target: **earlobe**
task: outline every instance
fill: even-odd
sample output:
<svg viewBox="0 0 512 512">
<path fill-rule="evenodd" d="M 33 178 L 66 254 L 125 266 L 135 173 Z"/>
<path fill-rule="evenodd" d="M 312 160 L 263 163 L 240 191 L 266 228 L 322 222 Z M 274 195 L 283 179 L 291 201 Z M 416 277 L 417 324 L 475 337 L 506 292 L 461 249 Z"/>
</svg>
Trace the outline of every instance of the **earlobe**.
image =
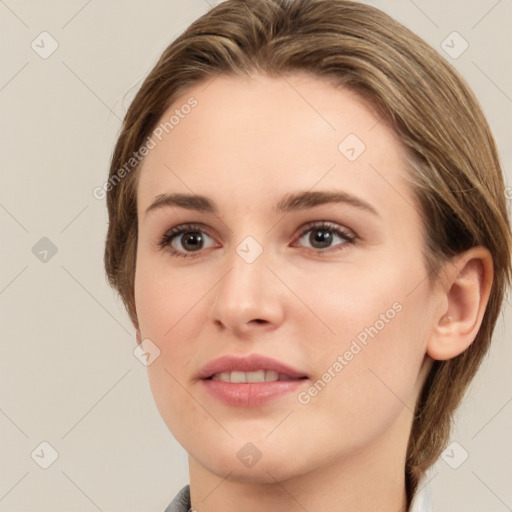
<svg viewBox="0 0 512 512">
<path fill-rule="evenodd" d="M 480 328 L 490 294 L 493 280 L 493 268 L 492 257 L 488 249 L 481 247 L 474 247 L 459 256 L 457 260 L 446 264 L 442 301 L 443 305 L 436 319 L 427 348 L 427 355 L 436 360 L 446 360 L 456 357 L 469 347 L 474 340 Z"/>
</svg>

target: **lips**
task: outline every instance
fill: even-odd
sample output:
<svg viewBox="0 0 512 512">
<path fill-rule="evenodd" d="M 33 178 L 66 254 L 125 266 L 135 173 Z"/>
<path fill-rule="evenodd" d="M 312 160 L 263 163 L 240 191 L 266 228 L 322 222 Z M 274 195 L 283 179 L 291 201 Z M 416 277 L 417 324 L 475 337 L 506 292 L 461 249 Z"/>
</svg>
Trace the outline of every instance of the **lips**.
<svg viewBox="0 0 512 512">
<path fill-rule="evenodd" d="M 210 379 L 214 376 L 222 373 L 239 372 L 254 372 L 262 370 L 275 372 L 291 379 L 299 379 L 308 377 L 306 373 L 292 367 L 280 361 L 258 354 L 250 354 L 252 355 L 242 357 L 229 355 L 225 355 L 210 362 L 203 367 L 198 374 L 198 378 L 203 379 Z"/>
<path fill-rule="evenodd" d="M 227 355 L 214 360 L 203 367 L 198 374 L 202 387 L 209 396 L 229 407 L 259 407 L 279 399 L 285 400 L 291 395 L 306 386 L 309 378 L 305 373 L 282 362 L 259 354 L 254 354 L 243 357 Z M 261 378 L 261 373 L 265 373 L 265 381 L 254 382 Z"/>
</svg>

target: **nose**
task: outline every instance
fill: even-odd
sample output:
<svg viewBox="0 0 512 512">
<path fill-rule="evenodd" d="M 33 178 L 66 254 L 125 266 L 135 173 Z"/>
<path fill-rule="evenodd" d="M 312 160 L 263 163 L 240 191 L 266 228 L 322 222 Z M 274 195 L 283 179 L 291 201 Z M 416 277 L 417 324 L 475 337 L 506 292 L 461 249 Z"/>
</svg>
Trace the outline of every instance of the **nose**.
<svg viewBox="0 0 512 512">
<path fill-rule="evenodd" d="M 235 251 L 230 256 L 224 271 L 224 276 L 215 287 L 215 298 L 209 312 L 209 320 L 215 324 L 217 328 L 230 332 L 238 337 L 256 332 L 271 330 L 275 329 L 283 322 L 285 314 L 283 285 L 276 276 L 274 269 L 270 270 L 267 265 L 269 262 L 264 249 L 262 254 L 254 261 L 249 263 Z"/>
</svg>

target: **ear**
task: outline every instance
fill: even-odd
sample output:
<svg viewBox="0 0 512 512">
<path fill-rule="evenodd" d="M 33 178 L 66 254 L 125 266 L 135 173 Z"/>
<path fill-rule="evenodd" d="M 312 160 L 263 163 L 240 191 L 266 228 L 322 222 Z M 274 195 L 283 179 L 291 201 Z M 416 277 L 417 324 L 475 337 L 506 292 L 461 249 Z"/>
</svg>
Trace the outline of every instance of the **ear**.
<svg viewBox="0 0 512 512">
<path fill-rule="evenodd" d="M 441 280 L 441 305 L 435 319 L 431 336 L 427 346 L 427 355 L 436 360 L 447 360 L 455 357 L 467 349 L 474 340 L 480 328 L 490 294 L 494 275 L 492 257 L 488 249 L 481 247 L 474 247 L 465 252 L 446 264 Z"/>
</svg>

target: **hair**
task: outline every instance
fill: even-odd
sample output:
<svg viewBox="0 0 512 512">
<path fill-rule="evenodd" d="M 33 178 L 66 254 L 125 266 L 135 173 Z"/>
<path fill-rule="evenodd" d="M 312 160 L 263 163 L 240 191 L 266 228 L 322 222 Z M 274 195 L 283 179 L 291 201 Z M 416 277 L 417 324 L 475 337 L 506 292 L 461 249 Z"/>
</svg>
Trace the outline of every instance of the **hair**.
<svg viewBox="0 0 512 512">
<path fill-rule="evenodd" d="M 485 246 L 492 254 L 494 275 L 490 296 L 480 328 L 472 344 L 457 357 L 444 361 L 434 361 L 418 398 L 407 448 L 405 476 L 409 505 L 427 468 L 435 462 L 448 442 L 454 413 L 487 352 L 511 275 L 511 234 L 499 155 L 490 129 L 478 101 L 465 81 L 445 59 L 417 35 L 378 9 L 350 0 L 227 0 L 200 17 L 167 47 L 143 83 L 127 111 L 111 160 L 109 182 L 122 167 L 127 171 L 122 180 L 107 189 L 109 222 L 104 258 L 108 281 L 119 293 L 134 325 L 138 327 L 134 296 L 134 284 L 137 242 L 137 180 L 140 161 L 131 157 L 144 143 L 168 108 L 192 86 L 220 75 L 247 77 L 258 73 L 273 77 L 302 72 L 353 91 L 375 108 L 399 137 L 408 156 L 408 171 L 411 186 L 421 210 L 424 233 L 423 255 L 429 283 L 435 283 L 442 264 L 472 247 Z"/>
</svg>

